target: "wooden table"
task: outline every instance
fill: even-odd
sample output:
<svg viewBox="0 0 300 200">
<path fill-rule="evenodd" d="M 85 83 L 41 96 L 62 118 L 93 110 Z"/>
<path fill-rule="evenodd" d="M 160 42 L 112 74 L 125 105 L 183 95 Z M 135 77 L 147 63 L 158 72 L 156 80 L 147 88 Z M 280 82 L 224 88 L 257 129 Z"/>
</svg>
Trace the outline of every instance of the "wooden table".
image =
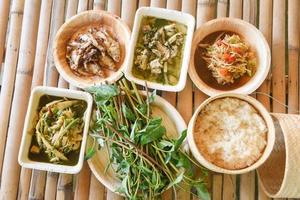
<svg viewBox="0 0 300 200">
<path fill-rule="evenodd" d="M 121 199 L 120 197 L 109 191 L 97 180 L 85 162 L 82 172 L 76 175 L 59 174 L 21 168 L 17 162 L 17 158 L 28 101 L 31 89 L 35 86 L 44 84 L 45 85 L 76 89 L 63 80 L 56 71 L 51 50 L 56 31 L 66 20 L 77 13 L 90 9 L 104 9 L 121 16 L 132 28 L 135 11 L 139 6 L 153 6 L 179 10 L 195 15 L 198 27 L 205 22 L 214 18 L 227 16 L 241 18 L 257 26 L 265 36 L 272 50 L 272 69 L 267 79 L 259 89 L 259 92 L 267 93 L 283 103 L 288 104 L 288 109 L 264 95 L 258 94 L 254 95 L 271 111 L 278 112 L 296 112 L 299 108 L 299 24 L 300 0 L 217 0 L 106 0 L 0 0 L 0 60 L 3 78 L 2 82 L 0 104 L 0 161 L 1 183 L 1 199 L 5 200 L 18 199 L 91 199 Z M 238 199 L 247 200 L 258 199 L 262 200 L 268 199 L 259 187 L 255 171 L 250 173 L 238 176 L 211 174 L 209 178 L 209 186 L 213 199 Z M 182 115 L 186 122 L 191 118 L 193 111 L 207 96 L 194 87 L 190 79 L 188 79 L 184 91 L 177 93 L 162 92 L 162 96 L 172 103 Z M 179 190 L 178 199 L 197 199 L 184 192 Z M 172 199 L 172 192 L 168 192 L 163 195 L 162 199 Z"/>
</svg>

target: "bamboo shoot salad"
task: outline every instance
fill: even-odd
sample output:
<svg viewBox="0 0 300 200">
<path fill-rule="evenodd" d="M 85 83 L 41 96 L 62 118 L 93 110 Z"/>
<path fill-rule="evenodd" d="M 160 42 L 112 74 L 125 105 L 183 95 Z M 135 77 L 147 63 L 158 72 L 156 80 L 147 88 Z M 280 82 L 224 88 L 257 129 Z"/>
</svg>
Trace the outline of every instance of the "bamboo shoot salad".
<svg viewBox="0 0 300 200">
<path fill-rule="evenodd" d="M 29 155 L 29 159 L 62 164 L 75 164 L 78 158 L 75 154 L 78 153 L 81 145 L 82 135 L 84 125 L 83 114 L 86 108 L 86 103 L 81 100 L 73 100 L 65 98 L 59 98 L 46 95 L 41 97 L 40 102 L 40 108 L 38 113 L 38 117 L 34 132 Z"/>
</svg>

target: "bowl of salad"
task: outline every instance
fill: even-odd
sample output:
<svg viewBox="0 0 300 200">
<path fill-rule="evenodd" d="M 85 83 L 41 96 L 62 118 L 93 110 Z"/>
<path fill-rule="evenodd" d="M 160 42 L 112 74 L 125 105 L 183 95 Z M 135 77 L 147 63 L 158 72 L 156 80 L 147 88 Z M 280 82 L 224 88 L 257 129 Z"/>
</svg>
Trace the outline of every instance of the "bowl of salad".
<svg viewBox="0 0 300 200">
<path fill-rule="evenodd" d="M 270 63 L 271 59 L 270 54 L 270 49 L 266 40 L 261 32 L 253 25 L 243 20 L 232 18 L 221 18 L 219 19 L 211 20 L 197 29 L 194 35 L 190 61 L 189 74 L 193 82 L 201 91 L 210 96 L 212 96 L 226 92 L 232 92 L 244 94 L 249 94 L 255 91 L 263 82 L 267 76 L 270 68 Z"/>
</svg>

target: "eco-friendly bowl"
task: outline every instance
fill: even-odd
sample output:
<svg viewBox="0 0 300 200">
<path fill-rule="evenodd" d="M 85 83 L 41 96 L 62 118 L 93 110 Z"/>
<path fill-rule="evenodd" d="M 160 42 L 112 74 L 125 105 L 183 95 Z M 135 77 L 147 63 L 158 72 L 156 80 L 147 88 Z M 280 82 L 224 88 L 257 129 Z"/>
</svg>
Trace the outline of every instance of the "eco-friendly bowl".
<svg viewBox="0 0 300 200">
<path fill-rule="evenodd" d="M 181 134 L 186 128 L 186 123 L 176 109 L 168 102 L 164 99 L 156 95 L 154 102 L 151 104 L 156 107 L 152 107 L 152 112 L 154 116 L 158 116 L 162 118 L 162 123 L 166 128 L 168 137 L 173 138 L 178 138 Z M 97 149 L 95 154 L 88 161 L 89 166 L 91 170 L 97 179 L 106 187 L 110 190 L 115 192 L 119 188 L 122 183 L 122 181 L 117 178 L 115 172 L 110 165 L 108 169 L 106 170 L 108 162 L 110 163 L 108 152 L 106 147 L 102 147 L 101 150 Z M 90 137 L 88 137 L 87 147 L 87 151 L 93 147 L 93 139 Z M 187 151 L 188 147 L 186 140 L 182 145 L 183 149 Z"/>
<path fill-rule="evenodd" d="M 94 85 L 99 85 L 105 82 L 111 83 L 116 81 L 122 76 L 122 72 L 124 68 L 124 62 L 128 52 L 130 35 L 130 30 L 124 21 L 121 20 L 120 17 L 105 11 L 93 10 L 89 10 L 91 11 L 86 11 L 74 16 L 61 26 L 56 35 L 53 48 L 53 53 L 55 65 L 58 71 L 63 78 L 70 83 L 75 86 L 81 88 L 85 88 Z M 116 72 L 110 71 L 106 78 L 102 78 L 97 76 L 89 77 L 81 77 L 73 73 L 73 71 L 71 70 L 66 58 L 67 44 L 71 37 L 79 30 L 86 27 L 103 27 L 110 31 L 118 41 L 120 45 L 121 51 L 121 60 L 118 65 L 118 69 Z"/>
<path fill-rule="evenodd" d="M 51 87 L 39 86 L 40 87 L 35 87 L 31 93 L 24 126 L 21 144 L 18 157 L 18 161 L 21 166 L 27 168 L 42 170 L 61 173 L 75 174 L 79 172 L 83 166 L 85 149 L 89 127 L 90 116 L 92 108 L 93 100 L 92 96 L 86 92 L 71 90 L 64 89 Z M 76 99 L 86 101 L 87 105 L 83 118 L 84 122 L 81 145 L 79 153 L 79 157 L 77 163 L 73 165 L 56 164 L 48 162 L 44 162 L 34 161 L 29 158 L 29 152 L 33 135 L 33 132 L 37 122 L 38 110 L 39 103 L 40 99 L 43 95 L 47 95 L 60 97 L 64 97 L 72 99 Z"/>
<path fill-rule="evenodd" d="M 130 44 L 129 54 L 126 60 L 126 64 L 125 75 L 127 79 L 141 85 L 146 86 L 149 88 L 168 91 L 180 91 L 184 88 L 186 83 L 187 73 L 190 57 L 190 52 L 195 23 L 195 20 L 193 16 L 189 14 L 177 11 L 159 8 L 146 7 L 142 7 L 137 10 L 135 17 Z M 153 82 L 144 80 L 138 78 L 133 75 L 132 71 L 134 63 L 134 58 L 135 50 L 139 34 L 140 27 L 142 18 L 146 16 L 150 16 L 164 19 L 172 21 L 178 22 L 187 26 L 187 31 L 185 41 L 183 45 L 183 51 L 182 60 L 179 79 L 177 85 L 170 85 Z"/>
<path fill-rule="evenodd" d="M 273 148 L 275 141 L 275 130 L 273 121 L 270 115 L 263 105 L 255 99 L 249 96 L 240 94 L 230 93 L 226 93 L 209 98 L 202 103 L 196 110 L 192 118 L 189 123 L 188 128 L 187 138 L 190 150 L 197 161 L 202 165 L 208 169 L 212 171 L 220 173 L 233 174 L 241 174 L 246 173 L 257 168 L 264 163 L 269 156 Z M 201 110 L 211 102 L 217 99 L 225 98 L 226 97 L 231 97 L 240 99 L 245 101 L 254 107 L 262 117 L 266 124 L 268 130 L 267 135 L 267 143 L 264 151 L 261 156 L 256 162 L 249 166 L 245 168 L 236 170 L 231 170 L 220 167 L 210 162 L 202 155 L 197 146 L 195 142 L 194 135 L 195 130 L 194 129 L 197 118 Z"/>
<path fill-rule="evenodd" d="M 192 45 L 191 56 L 189 71 L 189 75 L 193 82 L 197 87 L 199 89 L 207 95 L 212 96 L 225 92 L 245 94 L 249 94 L 253 92 L 260 86 L 267 76 L 270 68 L 271 57 L 270 53 L 270 49 L 266 40 L 263 35 L 256 27 L 249 23 L 245 21 L 239 19 L 233 18 L 219 18 L 207 22 L 199 27 L 194 34 Z M 222 90 L 216 89 L 210 86 L 202 80 L 197 71 L 197 68 L 207 66 L 200 66 L 200 64 L 195 62 L 195 57 L 200 55 L 196 55 L 196 51 L 199 44 L 205 37 L 213 33 L 219 31 L 228 31 L 236 33 L 242 37 L 246 41 L 250 47 L 255 52 L 257 59 L 257 68 L 256 72 L 253 77 L 251 77 L 249 81 L 235 89 L 227 90 Z"/>
</svg>

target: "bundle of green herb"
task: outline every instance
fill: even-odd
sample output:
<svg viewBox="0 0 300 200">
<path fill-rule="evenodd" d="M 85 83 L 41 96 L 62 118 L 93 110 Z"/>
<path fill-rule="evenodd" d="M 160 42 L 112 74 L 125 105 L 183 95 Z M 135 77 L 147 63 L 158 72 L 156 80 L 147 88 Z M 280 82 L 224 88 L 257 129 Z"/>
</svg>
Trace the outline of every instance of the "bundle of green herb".
<svg viewBox="0 0 300 200">
<path fill-rule="evenodd" d="M 92 93 L 96 104 L 96 108 L 90 130 L 90 134 L 97 142 L 97 146 L 88 150 L 87 157 L 91 157 L 96 148 L 107 147 L 110 158 L 110 162 L 107 167 L 112 167 L 122 183 L 120 187 L 115 191 L 131 199 L 153 199 L 169 188 L 182 187 L 182 184 L 186 184 L 191 187 L 195 188 L 199 197 L 205 200 L 210 199 L 205 183 L 204 178 L 206 171 L 202 168 L 202 177 L 198 179 L 193 179 L 193 163 L 197 165 L 181 147 L 181 145 L 187 134 L 185 130 L 178 139 L 171 139 L 166 136 L 166 129 L 162 124 L 162 119 L 152 117 L 151 112 L 151 104 L 154 100 L 155 96 L 155 92 L 149 94 L 148 91 L 146 97 L 140 94 L 134 84 L 129 85 L 124 78 L 116 84 L 112 85 L 105 85 L 89 88 L 88 91 Z"/>
</svg>

